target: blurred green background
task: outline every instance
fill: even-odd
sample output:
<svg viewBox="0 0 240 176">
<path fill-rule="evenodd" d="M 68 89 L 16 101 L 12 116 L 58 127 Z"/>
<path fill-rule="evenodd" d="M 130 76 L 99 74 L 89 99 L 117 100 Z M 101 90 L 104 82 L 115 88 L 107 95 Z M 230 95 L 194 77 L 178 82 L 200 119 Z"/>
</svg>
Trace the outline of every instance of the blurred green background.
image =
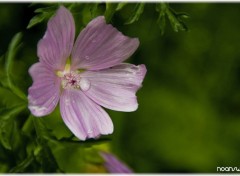
<svg viewBox="0 0 240 176">
<path fill-rule="evenodd" d="M 174 10 L 188 13 L 190 18 L 184 20 L 188 27 L 188 32 L 174 32 L 168 21 L 163 36 L 157 23 L 158 14 L 155 9 L 156 4 L 146 3 L 143 12 L 138 21 L 126 26 L 124 21 L 131 12 L 128 8 L 134 4 L 125 7 L 120 11 L 116 12 L 110 22 L 126 35 L 139 38 L 140 46 L 135 53 L 127 62 L 146 65 L 148 71 L 142 87 L 137 94 L 139 103 L 138 111 L 129 113 L 107 110 L 113 121 L 115 129 L 113 135 L 107 136 L 113 152 L 123 161 L 137 173 L 174 173 L 178 172 L 195 173 L 217 172 L 217 167 L 240 166 L 240 52 L 240 4 L 202 3 L 183 3 L 169 4 Z M 38 60 L 36 53 L 37 43 L 45 32 L 47 20 L 29 29 L 26 28 L 31 18 L 35 15 L 34 10 L 42 5 L 32 6 L 25 4 L 8 3 L 10 4 L 0 4 L 0 56 L 6 52 L 12 37 L 18 32 L 23 32 L 23 46 L 15 59 L 15 82 L 25 94 L 32 82 L 27 69 Z M 0 157 L 2 172 L 8 172 L 6 163 L 15 163 L 9 161 L 9 157 L 14 161 L 14 157 L 10 152 L 4 157 Z M 26 110 L 17 117 L 24 121 L 30 112 Z M 84 23 L 75 18 L 75 22 L 81 30 L 89 20 Z M 67 172 L 78 172 L 77 168 L 67 168 Z M 87 10 L 81 13 L 90 13 Z M 70 149 L 70 153 L 76 152 Z M 78 8 L 81 10 L 81 3 Z"/>
</svg>

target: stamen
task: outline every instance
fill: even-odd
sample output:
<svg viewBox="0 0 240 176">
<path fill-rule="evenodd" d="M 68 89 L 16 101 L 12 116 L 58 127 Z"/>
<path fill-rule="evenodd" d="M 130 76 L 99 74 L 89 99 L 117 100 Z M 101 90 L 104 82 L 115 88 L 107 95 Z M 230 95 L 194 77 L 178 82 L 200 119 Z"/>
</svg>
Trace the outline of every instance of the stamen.
<svg viewBox="0 0 240 176">
<path fill-rule="evenodd" d="M 56 74 L 57 76 L 62 78 L 64 75 L 65 74 L 61 71 L 56 71 Z"/>
<path fill-rule="evenodd" d="M 80 87 L 80 79 L 81 81 L 80 75 L 76 72 L 72 71 L 68 73 L 65 73 L 63 77 L 62 78 L 62 87 L 65 89 L 70 89 L 74 88 L 75 89 L 79 89 Z"/>
<path fill-rule="evenodd" d="M 66 63 L 64 71 L 66 72 L 70 72 L 71 59 L 69 57 L 66 62 Z"/>
<path fill-rule="evenodd" d="M 65 67 L 63 71 L 59 71 L 59 70 L 55 72 L 56 75 L 61 78 L 61 84 L 63 89 L 81 89 L 83 91 L 88 91 L 90 88 L 90 81 L 88 79 L 84 78 L 83 78 L 79 75 L 86 70 L 80 69 L 73 71 L 71 71 L 71 61 L 69 57 L 66 62 L 66 63 Z"/>
</svg>

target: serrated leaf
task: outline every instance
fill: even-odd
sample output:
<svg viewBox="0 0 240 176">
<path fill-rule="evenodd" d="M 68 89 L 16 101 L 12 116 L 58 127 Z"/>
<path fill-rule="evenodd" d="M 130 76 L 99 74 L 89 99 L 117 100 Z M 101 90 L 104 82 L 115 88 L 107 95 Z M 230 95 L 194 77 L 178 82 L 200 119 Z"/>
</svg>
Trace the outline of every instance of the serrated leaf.
<svg viewBox="0 0 240 176">
<path fill-rule="evenodd" d="M 56 10 L 58 6 L 59 5 L 54 5 L 54 6 L 42 8 L 37 9 L 33 12 L 38 13 L 38 14 L 33 17 L 29 22 L 28 27 L 27 25 L 27 29 L 29 29 L 38 24 L 39 23 L 40 23 L 44 20 L 46 20 L 50 18 L 54 13 Z"/>
<path fill-rule="evenodd" d="M 54 5 L 52 6 L 43 8 L 39 8 L 34 11 L 36 13 L 51 13 L 55 12 L 58 6 L 59 5 Z"/>
<path fill-rule="evenodd" d="M 176 15 L 178 14 L 172 9 L 170 7 L 168 11 L 167 9 L 167 15 L 170 22 L 175 32 L 178 32 L 179 30 L 183 31 L 187 31 L 188 30 L 186 26 L 183 22 L 180 16 Z"/>
<path fill-rule="evenodd" d="M 131 24 L 139 20 L 139 18 L 141 15 L 143 13 L 145 4 L 143 3 L 140 3 L 136 4 L 136 5 L 132 13 L 134 14 L 129 18 L 125 24 Z"/>
<path fill-rule="evenodd" d="M 34 16 L 30 21 L 27 27 L 27 29 L 29 29 L 36 25 L 37 24 L 42 22 L 45 18 L 46 17 L 42 14 L 37 14 L 39 15 Z"/>
<path fill-rule="evenodd" d="M 183 21 L 182 18 L 188 18 L 189 16 L 185 13 L 177 13 L 172 9 L 170 8 L 168 4 L 164 3 L 161 3 L 156 5 L 156 10 L 159 14 L 159 16 L 157 22 L 159 25 L 159 29 L 160 27 L 161 34 L 163 34 L 165 29 L 166 23 L 166 17 L 168 18 L 171 25 L 174 31 L 177 32 L 181 30 L 182 31 L 186 31 L 188 30 L 187 27 Z"/>
<path fill-rule="evenodd" d="M 156 11 L 160 12 L 159 13 L 159 16 L 157 20 L 157 25 L 158 23 L 161 33 L 161 35 L 163 35 L 165 31 L 166 21 L 165 11 L 163 10 L 161 10 L 161 4 L 158 4 L 156 7 Z"/>
<path fill-rule="evenodd" d="M 112 19 L 112 17 L 114 14 L 118 5 L 117 3 L 106 3 L 106 9 L 104 15 L 106 19 L 107 23 L 108 22 Z"/>
<path fill-rule="evenodd" d="M 184 12 L 179 12 L 181 13 L 177 13 L 177 16 L 180 18 L 185 18 L 185 19 L 189 18 L 189 14 L 188 14 Z"/>
<path fill-rule="evenodd" d="M 22 33 L 17 33 L 13 38 L 9 46 L 8 51 L 5 58 L 5 67 L 7 83 L 8 87 L 10 88 L 13 93 L 25 101 L 27 100 L 26 95 L 17 87 L 13 84 L 12 75 L 14 75 L 14 71 L 13 66 L 14 59 L 18 50 L 21 46 L 21 44 L 20 42 L 22 38 Z"/>
</svg>

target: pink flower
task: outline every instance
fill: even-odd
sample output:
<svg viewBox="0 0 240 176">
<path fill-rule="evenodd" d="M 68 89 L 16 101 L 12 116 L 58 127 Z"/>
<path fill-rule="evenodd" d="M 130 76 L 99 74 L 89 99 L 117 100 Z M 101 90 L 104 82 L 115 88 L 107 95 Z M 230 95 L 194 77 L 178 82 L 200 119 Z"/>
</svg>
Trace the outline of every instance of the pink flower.
<svg viewBox="0 0 240 176">
<path fill-rule="evenodd" d="M 109 116 L 101 106 L 118 111 L 124 111 L 128 112 L 137 110 L 138 105 L 136 96 L 136 92 L 140 87 L 146 73 L 145 65 L 136 66 L 131 64 L 121 63 L 132 55 L 140 44 L 138 38 L 130 38 L 124 35 L 111 25 L 106 23 L 103 15 L 94 19 L 81 31 L 74 44 L 75 30 L 75 26 L 73 18 L 71 14 L 65 7 L 61 6 L 56 13 L 56 15 L 49 20 L 47 30 L 44 36 L 38 43 L 38 52 L 39 62 L 31 66 L 29 72 L 33 80 L 33 84 L 28 91 L 29 108 L 32 114 L 39 117 L 49 114 L 53 111 L 59 102 L 60 106 L 61 115 L 65 123 L 75 136 L 82 140 L 98 137 L 102 134 L 111 134 L 113 131 L 113 125 Z"/>
<path fill-rule="evenodd" d="M 104 165 L 108 172 L 111 173 L 121 173 L 130 174 L 134 172 L 126 165 L 118 159 L 112 154 L 105 152 L 101 151 L 100 154 L 104 160 Z"/>
</svg>

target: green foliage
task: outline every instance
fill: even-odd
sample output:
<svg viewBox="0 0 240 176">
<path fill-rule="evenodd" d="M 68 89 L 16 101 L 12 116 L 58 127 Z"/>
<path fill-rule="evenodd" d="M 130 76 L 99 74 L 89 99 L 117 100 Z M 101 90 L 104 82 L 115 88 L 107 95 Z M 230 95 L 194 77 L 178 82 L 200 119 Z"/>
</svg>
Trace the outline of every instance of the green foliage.
<svg viewBox="0 0 240 176">
<path fill-rule="evenodd" d="M 175 12 L 172 8 L 170 8 L 168 4 L 164 3 L 159 3 L 157 4 L 156 5 L 156 10 L 159 14 L 157 21 L 159 25 L 160 30 L 162 35 L 164 33 L 166 24 L 166 16 L 168 19 L 172 27 L 175 32 L 182 31 L 187 31 L 188 29 L 186 25 L 183 21 L 183 18 L 188 18 L 188 15 L 185 13 L 179 13 Z M 99 7 L 101 3 L 89 3 L 81 4 L 80 8 L 78 3 L 73 3 L 71 4 L 62 4 L 69 8 L 73 13 L 74 11 L 73 15 L 79 14 L 81 9 L 84 11 L 82 18 L 87 18 L 83 16 L 85 16 L 87 12 L 91 14 L 89 19 L 89 16 L 87 19 L 90 20 L 98 15 L 102 15 L 103 11 L 101 11 Z M 51 5 L 43 8 L 39 8 L 35 10 L 36 15 L 31 19 L 27 27 L 29 29 L 38 24 L 49 19 L 55 12 L 58 8 L 59 4 L 55 5 Z M 109 2 L 105 3 L 105 8 L 104 15 L 106 19 L 107 22 L 110 22 L 113 17 L 117 12 L 119 13 L 127 6 L 131 7 L 131 4 L 122 2 L 118 3 L 107 3 Z M 144 9 L 145 3 L 136 3 L 131 10 L 131 13 L 125 23 L 126 24 L 128 25 L 138 21 L 144 11 Z"/>
<path fill-rule="evenodd" d="M 4 85 L 7 84 L 6 75 L 6 74 L 4 66 L 5 60 L 5 59 L 4 55 L 0 57 L 0 85 L 2 86 L 6 86 L 8 85 Z"/>
<path fill-rule="evenodd" d="M 59 5 L 55 5 L 51 6 L 43 8 L 39 8 L 34 11 L 34 12 L 38 14 L 34 16 L 30 21 L 27 27 L 27 29 L 29 29 L 42 22 L 45 20 L 48 20 L 55 12 L 58 6 Z"/>
<path fill-rule="evenodd" d="M 187 31 L 188 29 L 184 22 L 183 22 L 182 18 L 188 18 L 188 15 L 185 13 L 179 13 L 175 12 L 172 8 L 170 8 L 168 4 L 164 3 L 161 3 L 156 5 L 156 10 L 159 14 L 159 16 L 157 22 L 158 23 L 160 28 L 161 34 L 164 34 L 166 23 L 166 15 L 168 19 L 175 32 L 182 31 Z"/>
<path fill-rule="evenodd" d="M 104 15 L 105 17 L 107 22 L 109 22 L 114 14 L 118 6 L 118 4 L 116 3 L 106 3 L 106 9 Z"/>
<path fill-rule="evenodd" d="M 71 172 L 72 173 L 84 172 L 84 165 L 85 164 L 84 159 L 84 147 L 80 145 L 77 143 L 70 143 L 53 141 L 49 141 L 49 144 L 59 166 L 61 170 L 62 170 L 67 173 Z"/>
<path fill-rule="evenodd" d="M 125 24 L 131 24 L 139 20 L 140 17 L 144 10 L 144 8 L 145 4 L 143 3 L 140 3 L 136 4 L 133 10 L 132 15 L 132 17 L 131 15 Z"/>
<path fill-rule="evenodd" d="M 24 100 L 26 100 L 26 96 L 24 94 L 19 88 L 14 85 L 13 80 L 12 78 L 14 74 L 13 65 L 14 59 L 16 55 L 16 52 L 20 49 L 21 45 L 20 40 L 21 42 L 22 35 L 21 33 L 17 33 L 13 38 L 9 46 L 7 53 L 5 57 L 5 67 L 6 83 L 3 83 L 3 85 L 5 85 L 15 94 L 19 97 Z"/>
<path fill-rule="evenodd" d="M 17 120 L 17 116 L 21 113 L 26 109 L 26 96 L 19 88 L 15 86 L 14 81 L 14 72 L 13 63 L 17 53 L 21 47 L 21 43 L 20 42 L 22 37 L 22 33 L 17 33 L 13 38 L 9 46 L 7 53 L 1 59 L 2 68 L 1 73 L 0 98 L 1 96 L 0 107 L 0 144 L 5 150 L 9 152 L 16 157 L 16 161 L 22 157 L 22 153 L 19 151 L 24 151 L 20 148 L 25 145 L 23 143 L 24 136 L 21 133 L 19 126 L 19 120 Z M 4 168 L 7 169 L 7 167 Z"/>
<path fill-rule="evenodd" d="M 127 5 L 129 3 L 123 2 L 119 3 L 118 4 L 116 10 L 116 11 L 120 11 L 123 7 Z"/>
<path fill-rule="evenodd" d="M 22 134 L 20 127 L 20 120 L 16 118 L 21 114 L 21 113 L 25 111 L 26 107 L 26 96 L 14 83 L 14 72 L 15 68 L 13 67 L 15 58 L 16 58 L 16 53 L 18 52 L 22 45 L 21 43 L 22 35 L 21 33 L 17 33 L 10 42 L 7 53 L 1 57 L 1 67 L 0 78 L 1 76 L 0 93 L 1 100 L 0 103 L 0 145 L 6 153 L 10 154 L 14 157 L 16 165 L 23 159 L 24 145 L 25 147 L 24 141 L 25 137 Z M 8 164 L 14 162 L 9 157 Z M 9 168 L 5 164 L 5 169 L 11 172 Z"/>
<path fill-rule="evenodd" d="M 0 86 L 0 95 L 1 99 L 0 104 L 1 105 L 0 110 L 0 115 L 1 119 L 7 119 L 11 117 L 11 115 L 15 114 L 16 113 L 20 111 L 18 110 L 21 110 L 22 106 L 23 108 L 25 104 L 24 103 L 20 98 L 7 89 L 5 88 L 1 88 Z"/>
<path fill-rule="evenodd" d="M 15 121 L 11 120 L 1 120 L 0 127 L 1 128 L 0 135 L 0 140 L 3 146 L 4 147 L 9 150 L 16 149 L 18 145 L 19 141 L 19 131 L 16 131 L 17 128 L 16 123 Z"/>
<path fill-rule="evenodd" d="M 72 134 L 68 128 L 67 128 L 62 119 L 61 116 L 59 107 L 57 107 L 54 111 L 54 112 L 47 116 L 42 119 L 43 122 L 46 127 L 50 132 L 53 136 L 55 136 L 58 140 L 72 138 L 73 135 Z"/>
</svg>

